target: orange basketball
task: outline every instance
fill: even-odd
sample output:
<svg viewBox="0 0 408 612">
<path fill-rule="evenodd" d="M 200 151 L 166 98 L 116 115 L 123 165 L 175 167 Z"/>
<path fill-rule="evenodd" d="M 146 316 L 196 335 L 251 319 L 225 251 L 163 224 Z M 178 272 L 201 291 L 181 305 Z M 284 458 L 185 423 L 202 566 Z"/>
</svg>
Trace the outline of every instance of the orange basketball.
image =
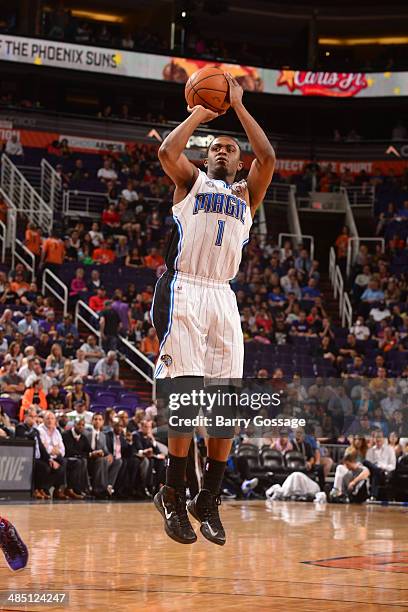
<svg viewBox="0 0 408 612">
<path fill-rule="evenodd" d="M 229 108 L 230 104 L 228 100 L 229 88 L 229 84 L 222 70 L 216 67 L 204 67 L 191 75 L 186 84 L 185 89 L 185 96 L 187 103 L 191 108 L 197 105 L 201 105 L 215 112 L 224 112 Z"/>
</svg>

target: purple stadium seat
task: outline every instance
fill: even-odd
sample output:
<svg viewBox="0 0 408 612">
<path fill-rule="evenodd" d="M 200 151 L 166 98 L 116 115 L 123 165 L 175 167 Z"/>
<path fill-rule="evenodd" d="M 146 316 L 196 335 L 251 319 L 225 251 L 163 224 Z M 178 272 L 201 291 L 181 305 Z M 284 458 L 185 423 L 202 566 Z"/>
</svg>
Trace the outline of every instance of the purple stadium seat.
<svg viewBox="0 0 408 612">
<path fill-rule="evenodd" d="M 18 418 L 18 402 L 17 402 L 10 398 L 0 398 L 0 405 L 3 409 L 6 414 L 11 418 L 15 419 Z"/>
<path fill-rule="evenodd" d="M 105 407 L 110 406 L 112 406 L 117 400 L 116 394 L 108 392 L 103 392 L 103 391 L 97 393 L 95 399 L 98 403 L 104 405 Z"/>
</svg>

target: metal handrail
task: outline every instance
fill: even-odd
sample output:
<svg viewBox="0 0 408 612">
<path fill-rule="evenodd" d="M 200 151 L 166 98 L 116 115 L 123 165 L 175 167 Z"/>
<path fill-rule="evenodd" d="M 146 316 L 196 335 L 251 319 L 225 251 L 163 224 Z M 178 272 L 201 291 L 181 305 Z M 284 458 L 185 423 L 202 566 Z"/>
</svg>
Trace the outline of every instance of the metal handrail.
<svg viewBox="0 0 408 612">
<path fill-rule="evenodd" d="M 120 346 L 125 347 L 139 359 L 146 363 L 152 371 L 152 375 L 151 377 L 138 366 L 130 359 L 125 354 L 121 353 L 122 358 L 126 363 L 149 383 L 152 385 L 152 396 L 154 400 L 156 396 L 156 386 L 153 374 L 155 367 L 153 363 L 140 351 L 130 342 L 125 338 L 119 335 L 117 336 L 119 343 L 119 353 L 120 351 Z M 80 312 L 80 309 L 84 309 L 88 313 L 95 319 L 99 320 L 100 316 L 83 301 L 79 300 L 76 305 L 75 312 L 75 325 L 78 327 L 79 322 L 83 323 L 88 329 L 98 337 L 100 344 L 101 342 L 101 334 L 99 330 L 93 326 L 91 322 L 84 317 Z"/>
<path fill-rule="evenodd" d="M 44 232 L 48 232 L 52 229 L 53 221 L 53 214 L 51 209 L 41 197 L 12 161 L 4 153 L 1 159 L 1 187 L 3 191 L 9 198 L 16 210 L 26 215 L 30 221 L 35 222 Z"/>
<path fill-rule="evenodd" d="M 6 248 L 7 240 L 7 231 L 6 226 L 1 220 L 0 223 L 0 231 L 1 251 L 1 262 L 4 263 L 5 261 Z"/>
<path fill-rule="evenodd" d="M 50 163 L 44 158 L 41 161 L 41 179 L 40 190 L 42 199 L 48 202 L 52 209 L 59 207 L 55 206 L 57 194 L 59 199 L 58 205 L 61 203 L 62 189 L 62 181 L 61 177 Z"/>
<path fill-rule="evenodd" d="M 19 239 L 15 239 L 11 246 L 12 258 L 12 267 L 14 270 L 15 264 L 15 259 L 19 260 L 31 274 L 31 279 L 33 283 L 35 279 L 35 256 Z M 30 259 L 30 263 L 18 252 L 16 247 L 19 247 L 23 253 Z"/>
<path fill-rule="evenodd" d="M 346 325 L 349 330 L 352 325 L 353 319 L 353 311 L 349 296 L 346 291 L 343 295 L 343 299 L 342 318 L 342 325 L 344 328 Z"/>
<path fill-rule="evenodd" d="M 354 262 L 356 256 L 360 247 L 360 242 L 376 242 L 381 244 L 383 254 L 385 250 L 385 242 L 384 238 L 380 237 L 359 237 L 351 237 L 348 242 L 347 247 L 347 265 L 346 269 L 347 277 L 349 277 L 351 271 L 351 267 Z M 353 257 L 352 252 L 355 252 Z"/>
<path fill-rule="evenodd" d="M 45 268 L 42 281 L 44 291 L 46 289 L 56 297 L 61 303 L 63 307 L 63 313 L 65 317 L 68 311 L 68 288 L 52 271 L 47 268 Z M 47 275 L 62 288 L 63 292 L 63 297 L 51 286 L 47 280 Z"/>
<path fill-rule="evenodd" d="M 372 207 L 374 206 L 375 198 L 375 189 L 373 185 L 362 186 L 349 185 L 351 186 L 344 187 L 347 191 L 351 207 L 355 208 Z M 367 200 L 365 202 L 358 201 L 363 199 Z"/>
<path fill-rule="evenodd" d="M 315 251 L 314 242 L 314 236 L 310 235 L 291 233 L 279 233 L 278 238 L 278 244 L 279 248 L 282 248 L 283 240 L 285 238 L 295 238 L 298 240 L 298 244 L 302 242 L 304 238 L 310 240 L 310 259 L 313 260 L 314 258 L 314 249 Z"/>
<path fill-rule="evenodd" d="M 99 345 L 101 340 L 101 335 L 100 330 L 96 328 L 86 319 L 79 313 L 80 308 L 82 308 L 88 312 L 93 317 L 97 320 L 99 320 L 99 314 L 89 307 L 86 303 L 79 299 L 76 304 L 75 311 L 75 324 L 78 328 L 78 321 L 82 322 L 94 335 L 96 335 L 99 340 Z"/>
</svg>

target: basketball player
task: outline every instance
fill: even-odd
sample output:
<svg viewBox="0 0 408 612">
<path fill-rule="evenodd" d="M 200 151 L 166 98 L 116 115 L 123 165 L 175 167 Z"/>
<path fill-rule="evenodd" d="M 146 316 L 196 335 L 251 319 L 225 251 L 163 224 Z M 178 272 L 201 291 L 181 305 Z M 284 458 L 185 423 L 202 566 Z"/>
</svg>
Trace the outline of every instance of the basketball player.
<svg viewBox="0 0 408 612">
<path fill-rule="evenodd" d="M 9 567 L 13 571 L 23 570 L 26 566 L 28 561 L 28 551 L 26 546 L 13 525 L 6 519 L 0 516 L 0 547 L 3 552 L 6 561 Z"/>
<path fill-rule="evenodd" d="M 238 272 L 243 247 L 248 241 L 253 218 L 264 197 L 272 178 L 275 161 L 274 151 L 262 129 L 242 103 L 243 89 L 230 74 L 225 73 L 229 83 L 230 103 L 246 133 L 255 155 L 246 181 L 234 182 L 237 173 L 243 166 L 238 142 L 230 136 L 217 136 L 209 147 L 205 174 L 188 160 L 184 153 L 187 142 L 198 126 L 216 118 L 218 114 L 201 106 L 188 109 L 191 115 L 168 135 L 160 147 L 159 158 L 165 172 L 174 181 L 175 189 L 172 209 L 175 225 L 166 259 L 167 270 L 157 283 L 151 313 L 160 342 L 160 352 L 155 371 L 156 378 L 197 377 L 197 385 L 206 378 L 228 380 L 242 378 L 244 350 L 240 318 L 235 296 L 229 284 Z M 163 516 L 166 533 L 177 542 L 188 544 L 195 542 L 197 538 L 188 518 L 186 509 L 185 480 L 186 463 L 193 428 L 183 436 L 174 436 L 169 429 L 169 451 L 165 484 L 155 496 L 155 505 Z M 209 437 L 202 489 L 188 505 L 188 510 L 201 524 L 202 535 L 215 544 L 225 545 L 226 537 L 218 512 L 220 487 L 231 447 L 233 431 L 229 437 Z"/>
</svg>

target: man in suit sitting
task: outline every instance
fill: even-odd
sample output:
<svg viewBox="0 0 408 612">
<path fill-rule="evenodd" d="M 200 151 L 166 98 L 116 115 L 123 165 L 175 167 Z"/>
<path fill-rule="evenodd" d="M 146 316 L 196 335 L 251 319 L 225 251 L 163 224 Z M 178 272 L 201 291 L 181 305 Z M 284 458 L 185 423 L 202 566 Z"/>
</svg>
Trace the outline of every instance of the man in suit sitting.
<svg viewBox="0 0 408 612">
<path fill-rule="evenodd" d="M 113 457 L 114 461 L 121 462 L 121 467 L 117 476 L 115 489 L 117 494 L 121 497 L 126 497 L 129 489 L 133 492 L 134 473 L 137 467 L 134 459 L 132 456 L 132 445 L 126 440 L 123 427 L 119 419 L 116 416 L 113 422 L 113 431 L 109 431 L 105 433 L 108 451 Z"/>
<path fill-rule="evenodd" d="M 142 479 L 143 487 L 147 489 L 151 494 L 159 489 L 159 485 L 165 481 L 165 456 L 162 452 L 152 433 L 152 421 L 145 419 L 141 421 L 140 430 L 133 433 L 133 447 L 134 455 L 138 457 L 140 461 L 140 470 Z"/>
<path fill-rule="evenodd" d="M 86 491 L 89 491 L 89 482 L 87 465 L 88 459 L 93 454 L 88 440 L 84 434 L 85 424 L 85 419 L 82 417 L 75 417 L 73 428 L 63 433 L 62 436 L 65 448 L 65 456 L 67 460 L 67 489 L 65 494 L 72 499 L 84 499 Z"/>
<path fill-rule="evenodd" d="M 33 481 L 34 485 L 33 497 L 36 499 L 50 499 L 49 490 L 52 486 L 57 487 L 61 486 L 64 480 L 63 473 L 59 470 L 53 468 L 53 461 L 42 443 L 38 430 L 34 427 L 37 414 L 35 408 L 27 408 L 24 414 L 24 421 L 16 426 L 15 437 L 35 441 L 35 457 Z"/>
<path fill-rule="evenodd" d="M 90 444 L 93 455 L 88 462 L 88 471 L 91 476 L 93 491 L 98 496 L 112 495 L 114 491 L 114 486 L 122 465 L 122 458 L 114 458 L 107 445 L 106 434 L 102 431 L 104 424 L 104 420 L 101 413 L 94 413 L 92 420 L 92 430 L 87 430 L 84 432 Z M 99 451 L 98 455 L 95 451 Z"/>
</svg>

